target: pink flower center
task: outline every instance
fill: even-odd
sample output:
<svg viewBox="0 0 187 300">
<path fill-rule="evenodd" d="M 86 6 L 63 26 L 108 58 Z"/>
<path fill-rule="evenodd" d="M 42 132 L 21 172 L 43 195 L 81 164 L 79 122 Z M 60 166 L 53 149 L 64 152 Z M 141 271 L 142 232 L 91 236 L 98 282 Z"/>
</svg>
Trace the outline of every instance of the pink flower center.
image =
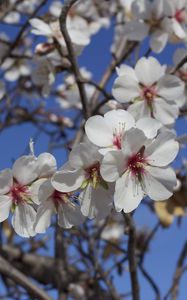
<svg viewBox="0 0 187 300">
<path fill-rule="evenodd" d="M 55 190 L 52 195 L 52 199 L 54 204 L 55 204 L 55 205 L 57 208 L 60 203 L 66 204 L 68 200 L 70 194 L 69 193 L 65 193 Z"/>
<path fill-rule="evenodd" d="M 30 192 L 29 191 L 28 186 L 19 184 L 20 183 L 14 183 L 9 193 L 12 199 L 13 204 L 17 205 L 21 203 L 23 203 L 28 200 L 30 196 Z"/>
<path fill-rule="evenodd" d="M 116 135 L 117 136 L 114 136 L 113 140 L 113 144 L 119 151 L 121 148 L 121 135 Z"/>
<path fill-rule="evenodd" d="M 146 162 L 146 160 L 141 152 L 138 152 L 138 153 L 132 156 L 128 159 L 127 166 L 130 171 L 131 171 L 132 175 L 136 176 L 140 175 L 144 173 L 144 169 Z"/>
<path fill-rule="evenodd" d="M 91 179 L 92 180 L 96 175 L 96 177 L 100 177 L 100 164 L 101 163 L 97 162 L 87 168 L 85 170 L 86 175 L 87 179 Z"/>
<path fill-rule="evenodd" d="M 113 135 L 113 146 L 114 146 L 119 150 L 121 149 L 121 145 L 122 137 L 124 133 L 125 129 L 125 124 L 123 123 L 119 123 L 119 125 L 118 129 L 115 128 Z"/>
<path fill-rule="evenodd" d="M 185 9 L 180 9 L 182 10 L 176 10 L 174 17 L 179 23 L 182 23 L 186 21 L 186 14 L 184 10 Z"/>
<path fill-rule="evenodd" d="M 144 86 L 142 90 L 142 95 L 145 100 L 149 103 L 153 101 L 156 95 L 155 87 L 154 86 L 148 87 Z"/>
<path fill-rule="evenodd" d="M 180 77 L 182 81 L 187 82 L 187 72 L 183 71 L 184 70 L 179 70 L 179 77 Z"/>
</svg>

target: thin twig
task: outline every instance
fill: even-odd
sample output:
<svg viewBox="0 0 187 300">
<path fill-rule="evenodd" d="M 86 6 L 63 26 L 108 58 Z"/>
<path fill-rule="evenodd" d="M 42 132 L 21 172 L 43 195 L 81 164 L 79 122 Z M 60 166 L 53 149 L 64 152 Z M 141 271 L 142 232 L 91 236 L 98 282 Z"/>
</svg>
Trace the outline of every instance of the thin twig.
<svg viewBox="0 0 187 300">
<path fill-rule="evenodd" d="M 72 6 L 73 4 L 77 2 L 77 0 L 70 0 L 65 2 L 62 8 L 61 13 L 59 20 L 60 24 L 60 28 L 66 44 L 69 56 L 70 61 L 72 65 L 72 70 L 74 74 L 77 84 L 79 91 L 83 109 L 83 113 L 86 120 L 89 116 L 87 104 L 87 97 L 84 86 L 84 79 L 83 81 L 81 75 L 77 62 L 76 57 L 72 43 L 71 39 L 68 32 L 66 25 L 66 20 L 68 12 Z"/>
<path fill-rule="evenodd" d="M 123 214 L 125 221 L 128 227 L 129 238 L 128 243 L 128 256 L 130 272 L 131 281 L 132 295 L 132 300 L 140 300 L 139 291 L 139 285 L 138 281 L 137 270 L 136 251 L 136 231 L 134 223 L 131 215 L 129 214 Z"/>
<path fill-rule="evenodd" d="M 124 44 L 123 41 L 122 41 L 115 58 L 114 58 L 109 66 L 106 70 L 98 86 L 103 90 L 106 85 L 111 77 L 111 76 L 115 71 L 116 66 L 117 66 L 129 56 L 139 43 L 135 42 L 130 43 L 130 44 L 126 51 L 124 53 L 124 47 L 125 49 L 126 41 Z M 97 101 L 100 94 L 100 90 L 96 90 L 91 100 L 91 102 L 93 107 L 97 105 Z"/>
<path fill-rule="evenodd" d="M 33 297 L 39 300 L 52 300 L 46 292 L 45 292 L 34 284 L 31 280 L 18 270 L 14 267 L 1 256 L 0 257 L 0 273 L 14 281 L 17 284 L 21 286 Z"/>
<path fill-rule="evenodd" d="M 178 260 L 175 272 L 173 278 L 173 280 L 172 285 L 163 299 L 163 300 L 167 300 L 170 295 L 172 300 L 177 300 L 178 293 L 180 280 L 183 274 L 185 269 L 183 268 L 183 264 L 185 259 L 187 255 L 187 242 L 186 240 L 183 246 L 180 254 Z"/>
<path fill-rule="evenodd" d="M 160 291 L 158 287 L 155 282 L 151 276 L 145 269 L 141 263 L 139 266 L 139 267 L 142 273 L 149 283 L 155 293 L 156 297 L 156 300 L 160 300 L 161 299 L 160 295 Z"/>
</svg>

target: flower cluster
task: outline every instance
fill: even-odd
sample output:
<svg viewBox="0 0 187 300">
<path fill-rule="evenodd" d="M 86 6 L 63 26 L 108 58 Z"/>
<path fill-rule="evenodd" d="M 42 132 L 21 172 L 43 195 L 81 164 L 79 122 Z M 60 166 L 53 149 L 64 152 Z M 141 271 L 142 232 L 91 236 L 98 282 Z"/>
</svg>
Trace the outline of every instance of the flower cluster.
<svg viewBox="0 0 187 300">
<path fill-rule="evenodd" d="M 10 211 L 13 215 L 12 224 L 16 232 L 20 235 L 26 237 L 45 232 L 51 222 L 52 214 L 56 212 L 58 219 L 58 224 L 66 229 L 83 222 L 86 217 L 102 220 L 109 214 L 113 206 L 118 211 L 130 212 L 136 208 L 144 197 L 148 196 L 154 200 L 162 200 L 167 199 L 171 196 L 176 185 L 176 174 L 168 165 L 175 159 L 179 147 L 174 134 L 155 119 L 148 117 L 140 119 L 136 122 L 132 115 L 127 111 L 119 109 L 107 112 L 103 117 L 98 115 L 89 118 L 84 126 L 88 140 L 74 147 L 70 153 L 68 162 L 57 170 L 55 157 L 48 153 L 44 153 L 35 158 L 34 154 L 23 156 L 16 160 L 12 168 L 3 170 L 0 174 L 0 222 L 8 218 Z"/>
<path fill-rule="evenodd" d="M 102 28 L 107 28 L 111 24 L 110 20 L 114 15 L 116 19 L 112 49 L 114 55 L 109 74 L 117 64 L 117 75 L 112 88 L 112 96 L 103 87 L 92 80 L 92 74 L 85 68 L 80 68 L 78 74 L 73 74 L 73 62 L 60 26 L 59 19 L 63 4 L 59 1 L 53 1 L 49 7 L 49 13 L 39 17 L 35 17 L 36 0 L 28 1 L 26 0 L 5 16 L 2 21 L 9 24 L 19 23 L 24 13 L 30 16 L 26 25 L 32 25 L 28 37 L 22 37 L 12 45 L 7 35 L 0 36 L 0 58 L 4 80 L 0 81 L 0 98 L 8 109 L 7 123 L 15 124 L 9 107 L 20 92 L 20 94 L 47 96 L 54 96 L 60 107 L 63 117 L 54 111 L 46 112 L 44 102 L 31 112 L 25 108 L 14 105 L 14 113 L 19 117 L 28 112 L 24 120 L 32 120 L 36 125 L 35 115 L 39 115 L 38 122 L 57 126 L 57 139 L 67 133 L 62 129 L 76 129 L 82 121 L 81 110 L 85 110 L 80 91 L 82 84 L 87 102 L 84 106 L 90 106 L 89 117 L 84 124 L 85 135 L 80 144 L 73 146 L 67 162 L 58 170 L 55 158 L 49 153 L 43 153 L 36 157 L 33 152 L 17 159 L 11 169 L 6 169 L 0 172 L 0 223 L 12 215 L 12 226 L 20 236 L 29 237 L 39 233 L 44 233 L 53 221 L 53 215 L 56 214 L 58 225 L 66 229 L 81 224 L 87 218 L 99 221 L 109 215 L 112 209 L 118 212 L 128 213 L 136 209 L 145 196 L 157 201 L 170 199 L 177 184 L 175 172 L 170 165 L 174 160 L 179 150 L 179 145 L 175 138 L 174 124 L 181 110 L 187 102 L 186 92 L 187 80 L 186 63 L 172 72 L 152 56 L 140 58 L 133 67 L 127 64 L 119 64 L 121 56 L 129 58 L 127 45 L 133 46 L 132 41 L 142 41 L 146 36 L 150 35 L 150 49 L 155 52 L 162 52 L 168 41 L 177 42 L 186 41 L 187 35 L 186 27 L 187 19 L 187 0 L 140 0 L 127 0 L 111 1 L 111 5 L 99 0 L 79 0 L 67 13 L 66 24 L 75 57 L 81 54 L 85 47 L 90 44 L 92 36 Z M 174 58 L 175 67 L 186 55 L 186 48 L 176 50 Z M 71 71 L 63 76 L 64 82 L 58 81 L 55 90 L 51 91 L 58 73 Z M 63 113 L 67 109 L 74 109 L 78 111 L 75 123 L 71 113 Z M 10 99 L 6 96 L 6 88 L 9 82 L 13 87 Z M 94 99 L 98 92 L 103 94 L 105 98 L 100 104 L 100 98 Z M 19 81 L 20 89 L 14 89 L 14 81 Z M 31 44 L 34 33 L 37 43 Z M 37 36 L 42 36 L 40 43 L 38 43 Z M 31 45 L 34 51 L 32 56 Z M 117 55 L 121 48 L 121 54 Z"/>
<path fill-rule="evenodd" d="M 134 41 L 142 41 L 146 36 L 150 34 L 150 48 L 155 52 L 161 52 L 165 47 L 168 41 L 173 42 L 186 42 L 187 34 L 186 26 L 187 24 L 187 0 L 155 0 L 151 1 L 147 0 L 120 0 L 121 6 L 122 8 L 117 17 L 120 28 L 117 32 L 121 37 L 126 36 L 127 40 Z"/>
</svg>

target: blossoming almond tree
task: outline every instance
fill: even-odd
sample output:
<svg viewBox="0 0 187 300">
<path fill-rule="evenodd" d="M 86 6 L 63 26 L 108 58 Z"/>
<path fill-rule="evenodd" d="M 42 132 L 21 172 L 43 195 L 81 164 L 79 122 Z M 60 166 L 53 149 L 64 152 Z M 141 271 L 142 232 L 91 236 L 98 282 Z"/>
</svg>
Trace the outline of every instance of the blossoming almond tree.
<svg viewBox="0 0 187 300">
<path fill-rule="evenodd" d="M 79 300 L 120 300 L 128 297 L 134 300 L 146 299 L 167 300 L 185 299 L 186 293 L 180 283 L 186 272 L 187 240 L 180 251 L 178 246 L 185 237 L 187 180 L 187 166 L 185 157 L 187 137 L 185 130 L 187 76 L 186 72 L 187 56 L 186 44 L 187 22 L 186 14 L 187 0 L 163 0 L 78 0 L 38 0 L 11 0 L 1 4 L 0 19 L 2 27 L 0 34 L 0 127 L 2 138 L 6 135 L 10 143 L 10 127 L 14 127 L 14 142 L 3 151 L 6 140 L 2 141 L 2 166 L 0 172 L 0 299 Z M 166 253 L 170 261 L 178 261 L 171 281 L 170 266 L 164 256 L 163 239 L 172 250 Z M 153 262 L 159 265 L 159 277 L 154 276 L 156 268 Z M 32 127 L 25 127 L 26 138 L 19 132 L 29 123 Z M 10 151 L 11 165 L 7 157 Z M 166 238 L 172 234 L 172 240 Z"/>
</svg>

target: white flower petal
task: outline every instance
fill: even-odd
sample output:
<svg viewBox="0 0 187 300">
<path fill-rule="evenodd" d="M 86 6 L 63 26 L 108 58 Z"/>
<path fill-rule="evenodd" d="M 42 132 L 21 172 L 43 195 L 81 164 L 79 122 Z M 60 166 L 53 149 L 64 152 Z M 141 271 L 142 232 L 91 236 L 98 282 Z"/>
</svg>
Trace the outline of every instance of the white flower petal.
<svg viewBox="0 0 187 300">
<path fill-rule="evenodd" d="M 124 27 L 124 35 L 127 36 L 128 40 L 133 41 L 141 41 L 148 35 L 149 29 L 149 25 L 144 23 L 145 22 L 141 22 L 138 20 L 134 20 L 126 23 Z"/>
<path fill-rule="evenodd" d="M 94 163 L 101 160 L 102 156 L 101 155 L 98 151 L 98 147 L 94 145 L 90 142 L 85 142 L 87 143 L 81 143 L 72 149 L 69 156 L 69 163 L 74 169 L 85 168 L 89 167 L 90 166 Z"/>
<path fill-rule="evenodd" d="M 153 114 L 155 118 L 165 125 L 169 125 L 173 124 L 178 115 L 179 111 L 178 107 L 177 106 L 174 102 L 167 103 L 167 102 L 160 98 L 156 98 L 153 104 Z"/>
<path fill-rule="evenodd" d="M 42 186 L 44 182 L 49 181 L 45 178 L 41 178 L 39 179 L 33 183 L 32 184 L 29 188 L 29 193 L 30 191 L 31 198 L 34 203 L 39 205 L 41 203 L 41 199 L 40 199 L 41 197 L 39 197 L 39 190 L 41 186 L 41 184 Z M 42 196 L 43 199 L 43 194 Z"/>
<path fill-rule="evenodd" d="M 114 85 L 112 91 L 114 98 L 120 102 L 124 103 L 132 100 L 135 98 L 140 96 L 141 91 L 137 81 L 134 80 L 134 78 L 126 75 L 127 76 L 121 76 L 116 79 L 114 83 Z"/>
<path fill-rule="evenodd" d="M 157 82 L 165 73 L 165 66 L 161 66 L 159 62 L 156 58 L 152 57 L 146 58 L 147 57 L 143 57 L 136 63 L 135 70 L 136 74 L 138 78 L 139 82 L 146 86 L 150 86 Z"/>
<path fill-rule="evenodd" d="M 83 170 L 76 170 L 70 171 L 72 170 L 66 171 L 68 170 L 62 171 L 63 170 L 56 172 L 52 178 L 51 181 L 52 184 L 55 189 L 62 192 L 70 192 L 79 189 L 85 179 L 85 175 Z"/>
<path fill-rule="evenodd" d="M 173 133 L 169 131 L 162 131 L 152 143 L 145 148 L 144 154 L 148 161 L 152 166 L 166 166 L 172 162 L 175 158 L 177 154 L 179 149 L 179 145 L 177 141 L 174 140 L 174 136 L 175 137 Z"/>
<path fill-rule="evenodd" d="M 24 203 L 17 206 L 16 206 L 12 219 L 12 225 L 14 229 L 17 234 L 23 237 L 30 237 L 35 235 L 36 234 L 33 228 L 36 216 L 36 213 L 33 207 L 29 205 Z"/>
<path fill-rule="evenodd" d="M 123 64 L 118 67 L 116 67 L 116 71 L 119 77 L 120 76 L 129 76 L 136 81 L 137 81 L 137 77 L 135 72 L 133 68 L 132 67 L 125 64 Z"/>
<path fill-rule="evenodd" d="M 100 186 L 92 191 L 92 205 L 94 209 L 94 213 L 93 211 L 94 216 L 98 221 L 101 220 L 105 219 L 110 213 L 113 206 L 113 198 L 114 190 L 109 188 L 108 190 L 107 190 L 101 186 Z"/>
<path fill-rule="evenodd" d="M 90 219 L 94 218 L 94 206 L 92 204 L 92 199 L 93 189 L 91 185 L 89 183 L 88 186 L 80 193 L 79 198 L 80 203 L 81 207 L 81 211 L 84 216 L 88 216 Z"/>
<path fill-rule="evenodd" d="M 42 35 L 50 37 L 52 37 L 53 33 L 52 30 L 48 24 L 41 20 L 37 18 L 32 18 L 34 19 L 29 20 L 29 22 L 34 29 L 35 30 L 31 30 L 31 32 L 38 35 Z"/>
<path fill-rule="evenodd" d="M 0 198 L 0 222 L 2 222 L 8 218 L 12 204 L 12 201 L 10 197 L 9 196 L 5 196 L 1 195 Z"/>
<path fill-rule="evenodd" d="M 126 132 L 122 139 L 122 150 L 124 154 L 124 156 L 128 157 L 130 155 L 135 154 L 143 147 L 141 146 L 145 146 L 147 142 L 147 138 L 142 130 L 141 130 L 137 128 L 133 128 Z"/>
<path fill-rule="evenodd" d="M 122 152 L 123 151 L 110 151 L 112 152 L 108 152 L 104 157 L 101 166 L 101 170 L 100 168 L 101 175 L 104 179 L 105 180 L 109 182 L 113 182 L 117 180 L 124 170 L 124 167 L 123 162 L 125 158 Z"/>
<path fill-rule="evenodd" d="M 41 181 L 41 184 L 38 190 L 38 199 L 39 203 L 42 203 L 43 201 L 47 201 L 48 198 L 53 194 L 55 190 L 51 183 L 51 179 L 50 179 L 43 181 L 43 184 Z"/>
<path fill-rule="evenodd" d="M 20 73 L 18 68 L 14 67 L 13 66 L 10 70 L 6 71 L 5 76 L 4 76 L 6 80 L 11 82 L 14 81 L 18 80 L 20 76 Z"/>
<path fill-rule="evenodd" d="M 20 183 L 25 185 L 30 183 L 35 180 L 38 176 L 38 168 L 37 161 L 36 157 L 32 156 L 33 155 L 29 155 L 27 156 L 23 156 L 16 160 L 13 166 L 12 170 L 14 178 Z"/>
<path fill-rule="evenodd" d="M 139 204 L 144 196 L 144 194 L 141 186 L 140 183 L 136 177 L 132 175 L 128 172 L 125 172 L 117 181 L 116 183 L 114 197 L 114 204 L 117 211 L 121 211 L 122 210 L 126 213 L 128 213 L 136 209 Z"/>
<path fill-rule="evenodd" d="M 151 199 L 156 200 L 165 200 L 169 198 L 173 194 L 173 190 L 176 184 L 176 176 L 173 170 L 169 168 L 162 169 L 162 168 L 151 167 L 147 167 L 146 170 L 148 172 L 143 175 L 143 180 L 144 190 L 145 192 Z"/>
<path fill-rule="evenodd" d="M 38 167 L 39 178 L 40 177 L 48 177 L 52 175 L 53 175 L 57 168 L 56 160 L 53 155 L 52 155 L 49 153 L 43 153 L 39 155 L 37 159 Z"/>
<path fill-rule="evenodd" d="M 103 147 L 107 147 L 108 145 L 112 145 L 112 133 L 108 125 L 105 121 L 105 119 L 101 116 L 93 116 L 88 119 L 85 125 L 85 130 L 88 137 L 91 142 L 98 146 Z M 99 131 L 99 135 L 98 133 Z"/>
<path fill-rule="evenodd" d="M 116 129 L 118 133 L 119 130 L 120 132 L 121 126 L 123 129 L 123 125 L 125 130 L 125 131 L 130 129 L 130 128 L 134 127 L 135 123 L 135 121 L 132 115 L 127 111 L 120 109 L 116 109 L 118 110 L 112 110 L 106 113 L 105 113 L 104 117 L 105 121 L 110 128 L 112 133 L 114 133 L 114 129 Z"/>
<path fill-rule="evenodd" d="M 185 31 L 179 22 L 174 18 L 172 18 L 171 21 L 172 24 L 171 24 L 174 34 L 181 39 L 185 39 L 186 37 L 186 33 Z"/>
<path fill-rule="evenodd" d="M 160 79 L 157 84 L 157 95 L 158 95 L 163 98 L 164 98 L 169 101 L 174 101 L 177 103 L 180 98 L 184 96 L 184 82 L 181 80 L 176 76 L 167 74 L 161 78 Z"/>
<path fill-rule="evenodd" d="M 162 52 L 164 48 L 165 48 L 169 38 L 169 34 L 166 32 L 161 31 L 163 30 L 159 30 L 155 31 L 151 36 L 150 41 L 150 46 L 153 51 L 157 53 L 158 53 Z"/>
<path fill-rule="evenodd" d="M 143 101 L 139 101 L 132 104 L 128 107 L 128 112 L 129 112 L 134 116 L 135 120 L 138 120 L 145 117 L 149 117 L 151 116 L 151 112 L 146 102 L 146 101 L 141 100 Z"/>
<path fill-rule="evenodd" d="M 139 122 L 136 123 L 136 127 L 143 131 L 147 138 L 154 138 L 157 134 L 158 130 L 162 127 L 162 124 L 158 121 L 152 118 L 146 117 L 148 118 L 143 118 L 137 121 Z"/>
<path fill-rule="evenodd" d="M 85 218 L 82 214 L 80 210 L 80 206 L 77 205 L 77 204 L 69 202 L 70 203 L 66 202 L 68 203 L 59 205 L 58 212 L 58 225 L 64 228 L 70 228 L 73 226 L 77 226 L 84 222 Z"/>
<path fill-rule="evenodd" d="M 48 227 L 50 226 L 52 214 L 54 213 L 55 209 L 53 202 L 51 199 L 46 200 L 48 201 L 42 201 L 42 202 L 37 211 L 36 219 L 34 227 L 35 232 L 38 233 L 45 233 Z"/>
<path fill-rule="evenodd" d="M 6 169 L 0 172 L 0 195 L 7 194 L 10 190 L 13 184 L 13 180 L 12 171 L 11 169 Z"/>
</svg>

